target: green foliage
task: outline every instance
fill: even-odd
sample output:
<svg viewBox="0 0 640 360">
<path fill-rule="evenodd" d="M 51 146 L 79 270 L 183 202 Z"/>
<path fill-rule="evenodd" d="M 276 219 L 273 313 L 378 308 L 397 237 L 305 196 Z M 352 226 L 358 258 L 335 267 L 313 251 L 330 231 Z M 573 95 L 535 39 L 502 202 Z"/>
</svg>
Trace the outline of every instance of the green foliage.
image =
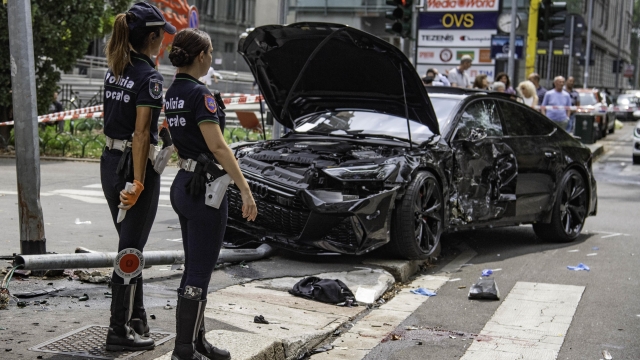
<svg viewBox="0 0 640 360">
<path fill-rule="evenodd" d="M 77 59 L 85 55 L 91 41 L 110 32 L 113 24 L 114 13 L 126 11 L 131 0 L 32 0 L 33 45 L 35 58 L 36 83 L 39 114 L 46 113 L 48 109 L 60 78 L 60 71 L 71 71 Z M 11 87 L 9 51 L 0 51 L 0 121 L 3 121 L 11 104 Z M 9 49 L 9 41 L 7 13 L 7 5 L 0 5 L 0 49 Z"/>
</svg>

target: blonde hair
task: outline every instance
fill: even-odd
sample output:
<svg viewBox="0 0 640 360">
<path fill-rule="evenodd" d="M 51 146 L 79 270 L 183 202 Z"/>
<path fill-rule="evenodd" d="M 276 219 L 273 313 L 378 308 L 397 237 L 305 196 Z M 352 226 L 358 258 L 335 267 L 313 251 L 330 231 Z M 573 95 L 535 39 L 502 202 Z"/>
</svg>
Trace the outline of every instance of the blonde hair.
<svg viewBox="0 0 640 360">
<path fill-rule="evenodd" d="M 124 72 L 125 67 L 130 62 L 129 53 L 131 49 L 131 45 L 129 43 L 129 30 L 126 17 L 126 14 L 122 13 L 116 16 L 111 36 L 107 42 L 105 50 L 108 66 L 116 77 L 120 77 Z"/>
<path fill-rule="evenodd" d="M 537 106 L 538 102 L 538 98 L 535 86 L 531 81 L 527 80 L 520 83 L 519 82 L 517 89 L 518 95 L 524 98 L 525 96 L 522 90 L 525 89 L 532 96 L 534 100 L 532 104 Z"/>
</svg>

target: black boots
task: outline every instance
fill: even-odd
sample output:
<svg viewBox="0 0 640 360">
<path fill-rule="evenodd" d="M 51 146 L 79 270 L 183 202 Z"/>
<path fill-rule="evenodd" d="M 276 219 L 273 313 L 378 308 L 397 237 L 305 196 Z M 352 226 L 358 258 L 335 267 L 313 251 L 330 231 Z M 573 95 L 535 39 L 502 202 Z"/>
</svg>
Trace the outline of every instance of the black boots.
<svg viewBox="0 0 640 360">
<path fill-rule="evenodd" d="M 143 298 L 143 280 L 141 275 L 137 280 L 132 314 L 130 322 L 130 327 L 138 334 L 143 337 L 149 337 L 149 325 L 148 327 L 146 312 L 144 307 Z"/>
<path fill-rule="evenodd" d="M 229 353 L 223 350 L 217 349 L 207 342 L 204 336 L 204 313 L 206 300 L 201 300 L 202 290 L 198 288 L 187 286 L 183 295 L 179 295 L 176 313 L 176 325 L 177 333 L 174 350 L 172 354 L 171 360 L 205 360 L 209 359 L 220 360 L 226 360 L 230 359 Z"/>
<path fill-rule="evenodd" d="M 126 285 L 112 283 L 112 295 L 110 323 L 106 341 L 106 351 L 139 350 L 152 350 L 155 346 L 154 339 L 142 338 L 130 327 L 130 322 L 134 307 L 134 300 L 137 282 L 132 283 L 134 284 Z"/>
<path fill-rule="evenodd" d="M 227 360 L 231 359 L 230 353 L 226 350 L 217 348 L 207 341 L 205 334 L 206 332 L 204 324 L 204 317 L 203 315 L 198 335 L 196 341 L 196 351 L 204 356 L 209 359 L 214 360 Z M 203 300 L 203 313 L 206 306 L 207 300 Z"/>
</svg>

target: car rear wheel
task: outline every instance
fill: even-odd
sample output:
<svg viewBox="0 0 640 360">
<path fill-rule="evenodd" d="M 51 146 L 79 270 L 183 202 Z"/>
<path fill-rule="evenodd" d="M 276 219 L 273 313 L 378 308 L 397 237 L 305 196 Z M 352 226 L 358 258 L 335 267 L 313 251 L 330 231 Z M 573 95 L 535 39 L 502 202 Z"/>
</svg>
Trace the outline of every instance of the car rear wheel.
<svg viewBox="0 0 640 360">
<path fill-rule="evenodd" d="M 588 196 L 584 178 L 578 171 L 571 169 L 565 173 L 558 187 L 558 192 L 554 206 L 551 222 L 547 224 L 541 223 L 534 224 L 533 228 L 537 236 L 541 239 L 556 242 L 570 242 L 576 239 L 579 235 L 583 227 L 588 211 Z"/>
<path fill-rule="evenodd" d="M 409 259 L 425 259 L 440 255 L 440 241 L 443 230 L 444 211 L 442 190 L 435 176 L 429 172 L 421 171 L 416 174 L 402 200 L 398 203 L 393 215 L 391 242 L 389 246 L 397 256 Z"/>
</svg>

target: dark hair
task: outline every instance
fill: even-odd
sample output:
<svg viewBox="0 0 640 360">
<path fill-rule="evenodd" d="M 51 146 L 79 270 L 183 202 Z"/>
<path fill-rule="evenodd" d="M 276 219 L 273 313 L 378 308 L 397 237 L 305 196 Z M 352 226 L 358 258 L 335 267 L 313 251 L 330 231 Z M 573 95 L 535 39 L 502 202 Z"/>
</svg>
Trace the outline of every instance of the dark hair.
<svg viewBox="0 0 640 360">
<path fill-rule="evenodd" d="M 169 56 L 171 63 L 176 67 L 183 67 L 191 65 L 197 56 L 202 52 L 208 51 L 211 41 L 209 35 L 205 32 L 201 30 L 191 28 L 187 28 L 178 32 L 174 38 Z"/>
<path fill-rule="evenodd" d="M 476 76 L 473 84 L 473 88 L 476 89 L 486 89 L 483 85 L 482 80 L 486 79 L 488 75 L 484 74 L 480 74 Z"/>
<path fill-rule="evenodd" d="M 425 75 L 429 73 L 430 72 L 434 73 L 435 75 L 436 71 L 434 68 L 428 68 L 425 74 Z"/>
<path fill-rule="evenodd" d="M 500 81 L 500 78 L 504 76 L 505 78 L 506 76 L 505 88 L 507 89 L 511 86 L 510 81 L 510 80 L 507 73 L 503 72 L 500 73 L 499 72 L 495 78 L 496 81 Z"/>
<path fill-rule="evenodd" d="M 118 77 L 122 75 L 127 64 L 131 62 L 128 52 L 132 49 L 137 52 L 141 52 L 145 50 L 149 44 L 149 34 L 153 33 L 159 36 L 162 26 L 138 27 L 130 30 L 128 23 L 136 21 L 136 17 L 132 12 L 120 13 L 116 16 L 112 33 L 106 45 L 105 50 L 108 66 L 114 74 Z"/>
</svg>

